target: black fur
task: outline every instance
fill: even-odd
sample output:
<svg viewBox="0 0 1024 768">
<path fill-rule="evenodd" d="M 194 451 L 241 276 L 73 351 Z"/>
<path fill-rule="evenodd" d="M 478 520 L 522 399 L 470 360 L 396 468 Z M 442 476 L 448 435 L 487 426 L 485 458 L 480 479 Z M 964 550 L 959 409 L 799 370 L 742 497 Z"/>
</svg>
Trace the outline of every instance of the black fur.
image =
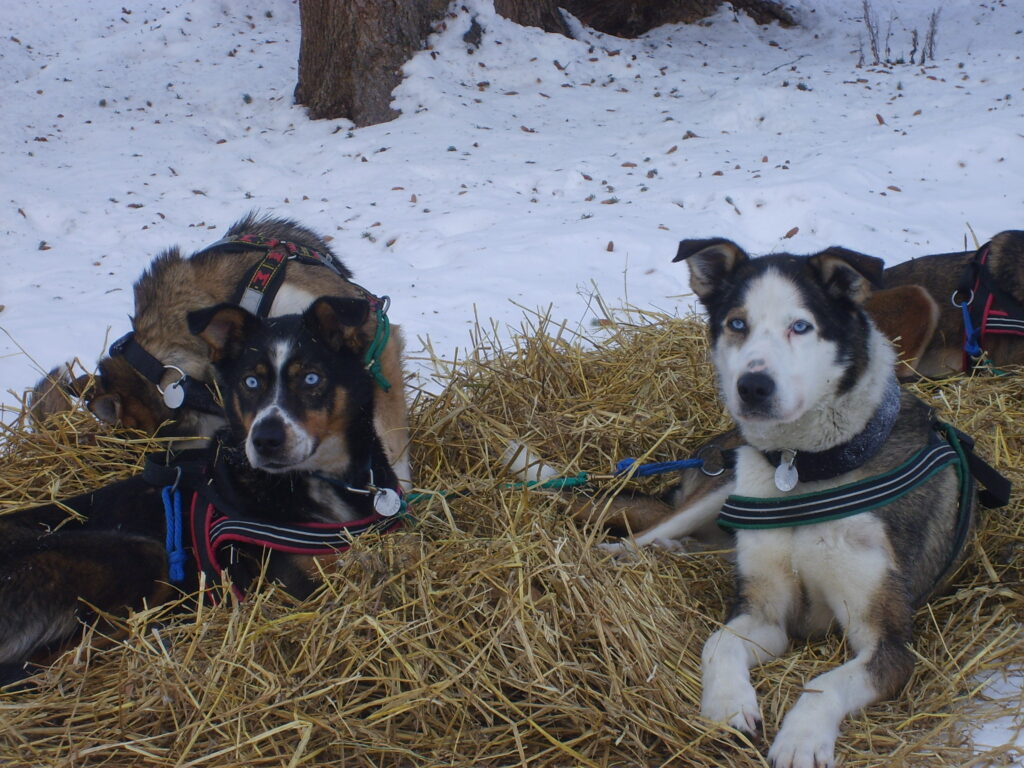
<svg viewBox="0 0 1024 768">
<path fill-rule="evenodd" d="M 366 486 L 371 468 L 377 486 L 395 487 L 398 481 L 384 454 L 372 424 L 373 382 L 360 360 L 357 337 L 343 336 L 344 321 L 363 317 L 366 309 L 345 299 L 319 299 L 303 316 L 283 316 L 263 322 L 236 307 L 227 309 L 242 314 L 238 343 L 216 365 L 222 388 L 231 400 L 229 436 L 208 449 L 206 474 L 228 511 L 247 517 L 282 523 L 299 523 L 331 519 L 320 499 L 334 491 L 356 519 L 372 514 L 371 497 L 344 492 L 343 485 Z M 80 622 L 94 620 L 90 605 L 113 615 L 171 598 L 164 547 L 165 521 L 160 491 L 139 475 L 58 504 L 46 505 L 0 517 L 0 666 L 36 659 L 78 634 Z M 299 419 L 304 407 L 324 408 L 343 397 L 345 433 L 349 463 L 330 472 L 333 483 L 307 472 L 285 471 L 272 474 L 252 469 L 241 446 L 246 434 L 240 415 L 248 411 L 239 396 L 239 381 L 272 344 L 289 339 L 295 360 L 321 371 L 326 385 L 313 393 L 290 394 L 285 406 Z M 316 586 L 294 556 L 273 551 L 267 558 L 267 575 L 301 598 Z M 259 547 L 241 547 L 241 563 L 232 569 L 232 578 L 243 585 L 257 576 L 265 554 Z M 192 592 L 199 586 L 195 563 L 188 561 L 183 591 Z M 75 510 L 82 518 L 67 520 L 66 507 Z M 207 312 L 195 320 L 204 329 Z"/>
</svg>

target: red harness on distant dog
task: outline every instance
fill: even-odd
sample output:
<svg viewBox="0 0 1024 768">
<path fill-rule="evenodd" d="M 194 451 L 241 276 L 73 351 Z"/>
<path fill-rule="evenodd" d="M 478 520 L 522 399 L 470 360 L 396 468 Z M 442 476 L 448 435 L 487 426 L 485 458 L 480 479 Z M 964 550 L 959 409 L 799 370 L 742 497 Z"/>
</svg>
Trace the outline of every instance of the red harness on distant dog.
<svg viewBox="0 0 1024 768">
<path fill-rule="evenodd" d="M 995 282 L 987 265 L 990 252 L 990 243 L 978 250 L 966 267 L 959 286 L 951 298 L 953 304 L 964 310 L 965 330 L 964 356 L 963 369 L 968 373 L 973 367 L 973 358 L 979 357 L 985 347 L 986 338 L 991 335 L 1024 336 L 1024 307 L 1012 296 L 1000 288 Z M 958 303 L 957 298 L 964 295 L 968 298 Z"/>
</svg>

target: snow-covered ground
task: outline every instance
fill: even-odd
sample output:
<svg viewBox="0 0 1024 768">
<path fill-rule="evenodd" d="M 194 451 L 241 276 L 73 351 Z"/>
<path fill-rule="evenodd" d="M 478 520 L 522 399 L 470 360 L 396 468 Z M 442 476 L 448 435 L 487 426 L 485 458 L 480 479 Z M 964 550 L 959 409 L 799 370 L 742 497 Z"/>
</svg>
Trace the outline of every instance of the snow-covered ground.
<svg viewBox="0 0 1024 768">
<path fill-rule="evenodd" d="M 444 356 L 467 344 L 476 317 L 518 325 L 523 308 L 551 307 L 554 319 L 588 323 L 595 289 L 607 302 L 683 312 L 690 308 L 685 267 L 671 263 L 679 238 L 726 235 L 753 252 L 810 252 L 835 243 L 897 262 L 916 255 L 953 250 L 1024 223 L 1024 3 L 1017 0 L 872 0 L 893 60 L 910 54 L 912 29 L 924 38 L 931 12 L 941 7 L 934 63 L 857 67 L 861 47 L 871 60 L 859 2 L 795 1 L 800 28 L 761 27 L 726 10 L 701 25 L 664 27 L 632 42 L 579 29 L 576 41 L 516 26 L 496 16 L 488 0 L 463 0 L 460 9 L 406 67 L 407 78 L 394 94 L 399 120 L 354 131 L 346 120 L 311 122 L 292 101 L 300 34 L 297 4 L 291 0 L 4 0 L 0 16 L 0 390 L 23 390 L 47 367 L 76 356 L 89 366 L 128 325 L 132 283 L 153 256 L 173 243 L 189 252 L 213 241 L 251 207 L 295 218 L 327 235 L 362 284 L 393 299 L 391 317 L 405 327 L 413 359 L 423 338 Z M 479 49 L 462 41 L 474 15 L 485 31 Z M 1015 737 L 1009 726 L 985 737 L 993 744 Z M 426 363 L 414 359 L 411 368 L 428 376 Z"/>
</svg>

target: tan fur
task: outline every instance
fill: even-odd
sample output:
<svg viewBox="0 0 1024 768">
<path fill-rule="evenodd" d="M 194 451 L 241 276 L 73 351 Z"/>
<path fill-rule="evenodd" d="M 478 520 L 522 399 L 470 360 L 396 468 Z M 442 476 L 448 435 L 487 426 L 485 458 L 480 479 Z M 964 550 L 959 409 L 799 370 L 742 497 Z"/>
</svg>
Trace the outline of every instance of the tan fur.
<svg viewBox="0 0 1024 768">
<path fill-rule="evenodd" d="M 865 300 L 865 307 L 878 328 L 892 341 L 898 352 L 897 376 L 901 379 L 916 379 L 921 359 L 934 336 L 938 324 L 940 311 L 936 302 L 921 285 L 906 285 L 876 291 Z"/>
</svg>

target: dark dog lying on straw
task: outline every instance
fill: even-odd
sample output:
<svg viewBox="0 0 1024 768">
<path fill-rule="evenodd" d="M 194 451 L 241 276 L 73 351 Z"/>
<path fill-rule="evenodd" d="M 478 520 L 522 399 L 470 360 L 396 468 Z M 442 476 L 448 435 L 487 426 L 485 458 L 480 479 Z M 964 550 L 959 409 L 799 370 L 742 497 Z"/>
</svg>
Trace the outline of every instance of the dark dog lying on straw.
<svg viewBox="0 0 1024 768">
<path fill-rule="evenodd" d="M 224 570 L 238 596 L 266 567 L 266 576 L 301 598 L 317 585 L 318 557 L 343 551 L 363 530 L 390 531 L 401 523 L 404 506 L 395 471 L 389 462 L 373 424 L 374 380 L 361 361 L 367 346 L 368 301 L 354 298 L 320 298 L 303 313 L 262 320 L 237 306 L 222 305 L 189 314 L 191 328 L 208 346 L 225 400 L 230 431 L 219 434 L 209 447 L 150 462 L 144 474 L 69 500 L 0 516 L 0 663 L 14 666 L 49 655 L 77 635 L 81 623 L 168 600 L 177 590 L 192 593 L 205 573 L 207 586 L 219 586 Z"/>
<path fill-rule="evenodd" d="M 1024 364 L 1024 231 L 1008 230 L 998 234 L 977 250 L 924 256 L 887 268 L 882 277 L 884 288 L 867 299 L 865 306 L 884 333 L 896 341 L 902 360 L 898 368 L 899 378 L 942 378 L 970 370 L 984 352 L 991 364 L 1003 366 Z"/>
</svg>

